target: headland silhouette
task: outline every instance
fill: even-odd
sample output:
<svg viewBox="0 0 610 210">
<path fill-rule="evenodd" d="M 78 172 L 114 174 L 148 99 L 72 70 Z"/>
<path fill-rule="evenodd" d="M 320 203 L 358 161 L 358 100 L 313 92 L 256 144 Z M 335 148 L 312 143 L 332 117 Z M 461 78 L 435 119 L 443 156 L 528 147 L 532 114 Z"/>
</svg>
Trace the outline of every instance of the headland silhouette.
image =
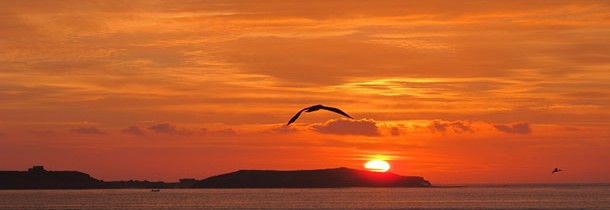
<svg viewBox="0 0 610 210">
<path fill-rule="evenodd" d="M 193 188 L 331 188 L 354 187 L 431 187 L 430 182 L 421 177 L 413 176 L 401 176 L 393 173 L 385 172 L 376 172 L 346 168 L 334 168 L 330 169 L 304 170 L 285 171 L 267 170 L 243 170 L 211 177 L 200 181 L 193 185 Z"/>
<path fill-rule="evenodd" d="M 169 182 L 155 182 L 134 180 L 122 181 L 105 181 L 96 179 L 85 173 L 77 171 L 46 171 L 43 166 L 34 166 L 26 171 L 0 171 L 0 189 L 109 189 L 132 188 L 188 188 L 198 181 L 196 179 L 186 178 L 174 183 Z"/>
</svg>

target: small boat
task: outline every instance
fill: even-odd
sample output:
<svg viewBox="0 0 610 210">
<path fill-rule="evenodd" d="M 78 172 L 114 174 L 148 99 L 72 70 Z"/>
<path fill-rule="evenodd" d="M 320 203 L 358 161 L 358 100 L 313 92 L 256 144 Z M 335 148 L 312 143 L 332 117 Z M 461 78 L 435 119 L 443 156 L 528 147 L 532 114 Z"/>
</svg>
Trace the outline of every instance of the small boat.
<svg viewBox="0 0 610 210">
<path fill-rule="evenodd" d="M 152 189 L 151 192 L 160 192 L 160 189 Z"/>
</svg>

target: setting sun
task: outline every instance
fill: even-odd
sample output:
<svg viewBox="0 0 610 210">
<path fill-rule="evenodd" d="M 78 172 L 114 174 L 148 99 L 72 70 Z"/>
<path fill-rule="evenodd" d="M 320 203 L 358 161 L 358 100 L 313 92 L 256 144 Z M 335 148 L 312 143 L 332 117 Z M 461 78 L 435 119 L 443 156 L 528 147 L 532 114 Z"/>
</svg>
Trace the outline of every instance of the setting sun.
<svg viewBox="0 0 610 210">
<path fill-rule="evenodd" d="M 390 168 L 390 164 L 387 162 L 383 160 L 370 160 L 365 164 L 365 168 L 371 171 L 378 172 L 385 172 L 389 170 Z"/>
</svg>

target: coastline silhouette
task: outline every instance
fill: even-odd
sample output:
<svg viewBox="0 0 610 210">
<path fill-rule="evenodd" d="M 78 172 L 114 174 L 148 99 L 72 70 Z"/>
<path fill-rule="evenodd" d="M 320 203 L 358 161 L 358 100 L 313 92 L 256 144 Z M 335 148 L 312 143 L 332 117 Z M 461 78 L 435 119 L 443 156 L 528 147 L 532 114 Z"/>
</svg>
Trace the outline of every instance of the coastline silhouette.
<svg viewBox="0 0 610 210">
<path fill-rule="evenodd" d="M 153 182 L 145 180 L 111 181 L 106 181 L 95 178 L 86 173 L 78 171 L 51 171 L 47 170 L 42 166 L 34 166 L 26 171 L 0 171 L 0 190 L 11 189 L 122 189 L 126 188 L 133 189 L 149 189 L 153 192 L 162 188 L 189 188 L 199 180 L 191 178 L 183 178 L 176 182 L 165 182 L 159 181 Z"/>
<path fill-rule="evenodd" d="M 341 110 L 337 108 L 325 106 L 320 104 L 312 106 L 303 109 L 301 110 L 292 117 L 287 124 L 287 126 L 296 121 L 303 111 L 308 112 L 313 112 L 322 109 L 337 113 L 347 117 L 351 119 L 354 119 L 346 113 Z"/>
<path fill-rule="evenodd" d="M 41 166 L 35 166 L 26 171 L 0 171 L 0 190 L 9 189 L 150 189 L 150 192 L 159 192 L 163 189 L 174 188 L 332 188 L 355 187 L 432 187 L 431 183 L 420 176 L 404 176 L 388 172 L 377 172 L 346 168 L 339 168 L 304 170 L 283 171 L 273 170 L 241 170 L 209 177 L 204 179 L 183 178 L 176 182 L 156 182 L 132 180 L 126 181 L 106 181 L 93 178 L 89 174 L 77 171 L 47 171 Z"/>
</svg>

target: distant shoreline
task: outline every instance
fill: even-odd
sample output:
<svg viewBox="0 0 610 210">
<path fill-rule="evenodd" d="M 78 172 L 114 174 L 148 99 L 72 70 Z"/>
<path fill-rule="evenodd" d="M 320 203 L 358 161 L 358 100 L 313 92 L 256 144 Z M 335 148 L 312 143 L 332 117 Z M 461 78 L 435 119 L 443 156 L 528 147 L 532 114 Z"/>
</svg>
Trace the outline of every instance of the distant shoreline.
<svg viewBox="0 0 610 210">
<path fill-rule="evenodd" d="M 177 182 L 155 182 L 134 180 L 124 181 L 105 181 L 96 179 L 85 173 L 77 171 L 46 171 L 43 166 L 35 166 L 25 171 L 0 171 L 0 190 L 37 189 L 151 189 L 206 188 L 337 188 L 360 187 L 432 187 L 430 183 L 422 177 L 412 176 L 403 176 L 387 172 L 376 172 L 345 168 L 285 171 L 269 170 L 243 170 L 214 176 L 201 180 L 190 178 L 184 178 Z"/>
</svg>

